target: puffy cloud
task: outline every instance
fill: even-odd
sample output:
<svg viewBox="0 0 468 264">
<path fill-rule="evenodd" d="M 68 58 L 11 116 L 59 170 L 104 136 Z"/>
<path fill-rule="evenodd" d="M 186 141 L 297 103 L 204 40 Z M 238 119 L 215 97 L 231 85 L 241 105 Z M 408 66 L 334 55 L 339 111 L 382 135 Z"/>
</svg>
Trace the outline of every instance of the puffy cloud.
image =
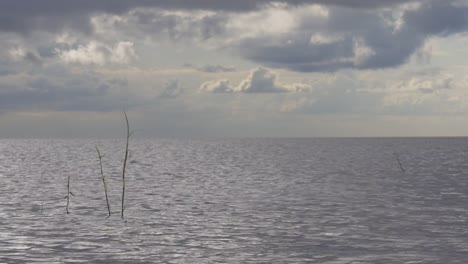
<svg viewBox="0 0 468 264">
<path fill-rule="evenodd" d="M 296 84 L 284 85 L 277 82 L 277 75 L 269 69 L 261 67 L 257 67 L 251 71 L 246 79 L 240 82 L 240 84 L 236 87 L 232 86 L 229 80 L 225 80 L 209 81 L 202 84 L 200 88 L 201 91 L 216 93 L 231 93 L 235 92 L 250 93 L 278 93 L 299 92 L 303 92 L 308 90 L 308 86 L 304 84 Z"/>
<path fill-rule="evenodd" d="M 275 93 L 290 92 L 291 90 L 286 87 L 281 85 L 277 83 L 276 78 L 277 76 L 269 70 L 263 67 L 259 67 L 252 70 L 247 78 L 240 83 L 236 90 L 241 92 L 248 93 Z"/>
<path fill-rule="evenodd" d="M 108 53 L 108 49 L 107 49 L 101 44 L 94 42 L 92 42 L 87 45 L 79 45 L 76 49 L 66 50 L 56 50 L 56 52 L 60 58 L 62 60 L 67 63 L 95 64 L 100 65 L 104 65 L 106 58 L 106 53 Z"/>
<path fill-rule="evenodd" d="M 137 57 L 136 53 L 134 49 L 134 43 L 129 41 L 122 41 L 118 43 L 117 44 L 111 51 L 110 61 L 115 63 L 122 64 L 126 64 Z"/>
<path fill-rule="evenodd" d="M 208 81 L 203 83 L 200 87 L 200 91 L 206 92 L 217 93 L 232 93 L 234 92 L 234 88 L 231 84 L 229 80 L 223 79 L 224 80 Z"/>
<path fill-rule="evenodd" d="M 126 64 L 137 57 L 133 47 L 133 43 L 126 41 L 118 42 L 114 47 L 98 42 L 92 41 L 86 45 L 80 45 L 75 49 L 56 49 L 57 54 L 61 60 L 67 63 L 91 64 L 102 65 L 107 63 Z"/>
</svg>

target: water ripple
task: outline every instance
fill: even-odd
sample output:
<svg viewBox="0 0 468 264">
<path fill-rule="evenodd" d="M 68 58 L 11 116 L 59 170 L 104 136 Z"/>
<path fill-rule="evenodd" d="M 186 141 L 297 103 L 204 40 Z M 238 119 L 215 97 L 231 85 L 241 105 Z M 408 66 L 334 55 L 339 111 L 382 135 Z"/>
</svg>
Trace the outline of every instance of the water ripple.
<svg viewBox="0 0 468 264">
<path fill-rule="evenodd" d="M 128 166 L 126 220 L 120 220 L 122 140 L 0 140 L 0 259 L 0 263 L 328 263 L 465 263 L 468 258 L 468 232 L 466 227 L 468 212 L 468 165 L 465 160 L 468 149 L 467 139 L 235 139 L 231 140 L 134 140 L 131 145 L 131 157 Z M 105 154 L 103 163 L 108 182 L 113 216 L 107 219 L 107 209 L 103 194 L 95 145 Z M 69 175 L 74 196 L 71 200 L 69 216 L 65 214 L 66 179 Z M 397 151 L 407 173 L 402 173 L 393 155 Z"/>
</svg>

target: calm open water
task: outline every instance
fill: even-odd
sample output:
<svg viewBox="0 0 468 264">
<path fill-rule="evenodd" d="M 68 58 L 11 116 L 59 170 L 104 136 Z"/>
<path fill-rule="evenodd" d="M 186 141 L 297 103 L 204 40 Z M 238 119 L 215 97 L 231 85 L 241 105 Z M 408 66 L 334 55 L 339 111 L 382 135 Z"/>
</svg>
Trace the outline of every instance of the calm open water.
<svg viewBox="0 0 468 264">
<path fill-rule="evenodd" d="M 123 158 L 124 140 L 0 140 L 0 263 L 284 263 L 468 263 L 468 138 L 435 138 L 401 139 L 248 139 L 212 140 L 132 140 L 127 175 L 127 205 L 125 222 L 120 219 L 121 162 Z M 99 146 L 104 154 L 104 172 L 107 177 L 113 214 L 108 220 L 95 145 Z M 75 195 L 71 200 L 69 216 L 65 212 L 67 176 L 71 176 L 71 190 Z M 406 173 L 402 172 L 393 153 L 397 153 Z"/>
</svg>

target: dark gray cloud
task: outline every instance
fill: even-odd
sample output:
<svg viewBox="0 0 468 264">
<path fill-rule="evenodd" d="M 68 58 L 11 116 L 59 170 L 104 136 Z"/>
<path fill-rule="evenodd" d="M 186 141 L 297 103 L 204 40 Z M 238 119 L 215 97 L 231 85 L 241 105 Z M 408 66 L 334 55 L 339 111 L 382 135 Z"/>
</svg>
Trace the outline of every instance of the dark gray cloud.
<svg viewBox="0 0 468 264">
<path fill-rule="evenodd" d="M 428 37 L 456 34 L 468 30 L 468 6 L 456 5 L 454 1 L 419 0 L 420 7 L 394 10 L 386 9 L 368 9 L 383 6 L 398 5 L 409 1 L 333 0 L 300 0 L 280 1 L 292 5 L 319 3 L 327 5 L 326 16 L 321 17 L 311 12 L 299 12 L 295 8 L 278 7 L 296 15 L 295 20 L 299 23 L 286 32 L 272 34 L 261 32 L 242 34 L 242 28 L 233 29 L 232 25 L 240 18 L 234 13 L 228 13 L 223 11 L 250 11 L 274 1 L 265 0 L 251 1 L 245 0 L 235 1 L 202 0 L 186 1 L 176 0 L 142 1 L 116 0 L 111 2 L 86 0 L 70 3 L 57 0 L 33 1 L 17 0 L 19 1 L 0 1 L 0 31 L 25 32 L 39 30 L 56 31 L 64 27 L 71 27 L 85 32 L 91 30 L 89 15 L 102 13 L 113 14 L 122 14 L 131 10 L 123 19 L 109 20 L 105 22 L 113 25 L 110 27 L 129 39 L 166 36 L 172 41 L 184 41 L 184 43 L 197 44 L 206 41 L 219 48 L 232 50 L 244 58 L 272 68 L 282 68 L 302 72 L 332 72 L 342 69 L 376 69 L 397 67 L 405 63 L 422 48 Z M 41 47 L 37 49 L 38 53 L 25 54 L 25 59 L 33 63 L 39 59 L 57 56 L 69 62 L 93 62 L 100 56 L 77 56 L 91 53 L 93 47 L 87 42 L 80 46 L 60 48 Z M 163 11 L 166 9 L 203 10 L 207 9 L 221 11 L 205 15 L 189 13 L 183 15 Z M 200 71 L 209 72 L 224 72 L 236 69 L 220 65 L 207 65 L 195 68 Z M 99 37 L 104 40 L 101 46 L 111 50 L 112 46 L 107 47 L 105 42 L 112 42 L 101 32 Z M 160 9 L 133 9 L 138 7 L 156 7 Z M 253 24 L 246 26 L 257 27 Z"/>
<path fill-rule="evenodd" d="M 403 17 L 403 21 L 408 25 L 408 30 L 412 32 L 416 32 L 420 34 L 445 36 L 446 35 L 462 32 L 468 30 L 468 6 L 460 6 L 455 4 L 450 1 L 432 1 L 424 4 L 420 9 L 410 12 L 406 12 Z"/>
<path fill-rule="evenodd" d="M 126 81 L 120 79 L 100 80 L 91 76 L 82 76 L 79 78 L 70 78 L 63 81 L 59 81 L 55 79 L 48 79 L 45 77 L 35 77 L 31 76 L 24 82 L 17 80 L 10 81 L 0 80 L 0 108 L 1 112 L 28 110 L 57 111 L 111 111 L 120 110 L 126 107 L 132 107 L 138 103 L 135 99 L 112 93 L 112 89 L 119 89 L 128 85 Z"/>
<path fill-rule="evenodd" d="M 64 15 L 72 13 L 88 13 L 95 12 L 118 13 L 126 12 L 131 9 L 142 7 L 155 7 L 167 9 L 191 9 L 214 10 L 222 10 L 243 11 L 255 9 L 263 5 L 273 3 L 285 3 L 293 5 L 308 4 L 315 4 L 338 5 L 352 7 L 375 7 L 388 6 L 410 2 L 407 0 L 252 0 L 239 0 L 235 1 L 215 0 L 193 0 L 189 1 L 183 0 L 141 0 L 137 1 L 131 0 L 82 0 L 78 1 L 46 0 L 37 1 L 23 0 L 6 0 L 0 2 L 0 6 L 2 10 L 8 10 L 11 15 L 22 15 L 27 14 L 32 16 L 37 15 L 43 16 Z"/>
<path fill-rule="evenodd" d="M 184 41 L 196 39 L 202 41 L 209 39 L 213 37 L 222 35 L 225 31 L 225 27 L 229 16 L 221 12 L 214 13 L 209 15 L 197 16 L 194 14 L 181 16 L 180 14 L 167 12 L 162 9 L 138 9 L 131 12 L 125 21 L 113 21 L 113 27 L 131 34 L 135 34 L 140 33 L 140 37 L 148 37 L 148 35 L 161 37 L 164 36 L 174 41 Z"/>
<path fill-rule="evenodd" d="M 292 5 L 309 4 L 317 3 L 331 5 L 340 5 L 359 8 L 370 8 L 393 5 L 408 2 L 404 0 L 287 0 L 283 1 L 261 0 L 254 1 L 250 0 L 227 1 L 213 0 L 193 0 L 189 1 L 181 0 L 141 0 L 137 1 L 131 0 L 87 0 L 73 1 L 51 0 L 32 1 L 28 0 L 6 0 L 0 2 L 0 31 L 19 32 L 30 32 L 35 30 L 56 31 L 65 27 L 69 27 L 86 31 L 91 30 L 88 17 L 89 15 L 99 13 L 120 14 L 136 8 L 142 8 L 153 7 L 165 9 L 206 10 L 239 11 L 249 11 L 270 3 L 279 2 L 287 3 Z"/>
<path fill-rule="evenodd" d="M 396 19 L 383 12 L 371 12 L 367 10 L 348 9 L 340 7 L 330 8 L 328 16 L 319 21 L 313 16 L 300 16 L 301 24 L 299 28 L 281 36 L 271 35 L 252 37 L 242 41 L 237 48 L 240 55 L 255 62 L 278 68 L 285 68 L 295 71 L 307 72 L 326 71 L 334 71 L 345 68 L 366 69 L 374 69 L 396 67 L 404 63 L 422 47 L 428 37 L 435 36 L 444 36 L 468 31 L 468 7 L 455 5 L 450 1 L 432 1 L 422 3 L 420 7 L 405 10 L 400 18 Z"/>
<path fill-rule="evenodd" d="M 37 54 L 31 51 L 26 51 L 23 55 L 21 59 L 25 62 L 32 64 L 36 66 L 40 66 L 42 63 L 43 59 Z"/>
</svg>

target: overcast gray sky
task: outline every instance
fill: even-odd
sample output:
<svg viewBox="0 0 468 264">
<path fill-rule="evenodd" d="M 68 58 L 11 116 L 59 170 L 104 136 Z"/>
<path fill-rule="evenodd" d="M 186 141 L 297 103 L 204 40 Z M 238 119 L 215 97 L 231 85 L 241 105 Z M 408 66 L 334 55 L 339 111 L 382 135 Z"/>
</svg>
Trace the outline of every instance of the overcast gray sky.
<svg viewBox="0 0 468 264">
<path fill-rule="evenodd" d="M 293 0 L 287 1 L 253 0 L 164 0 L 144 1 L 122 0 L 105 1 L 93 0 L 70 1 L 56 0 L 4 0 L 0 4 L 0 137 L 115 137 L 123 133 L 123 109 L 127 111 L 136 135 L 163 137 L 281 137 L 352 136 L 462 136 L 468 133 L 468 0 Z"/>
</svg>

